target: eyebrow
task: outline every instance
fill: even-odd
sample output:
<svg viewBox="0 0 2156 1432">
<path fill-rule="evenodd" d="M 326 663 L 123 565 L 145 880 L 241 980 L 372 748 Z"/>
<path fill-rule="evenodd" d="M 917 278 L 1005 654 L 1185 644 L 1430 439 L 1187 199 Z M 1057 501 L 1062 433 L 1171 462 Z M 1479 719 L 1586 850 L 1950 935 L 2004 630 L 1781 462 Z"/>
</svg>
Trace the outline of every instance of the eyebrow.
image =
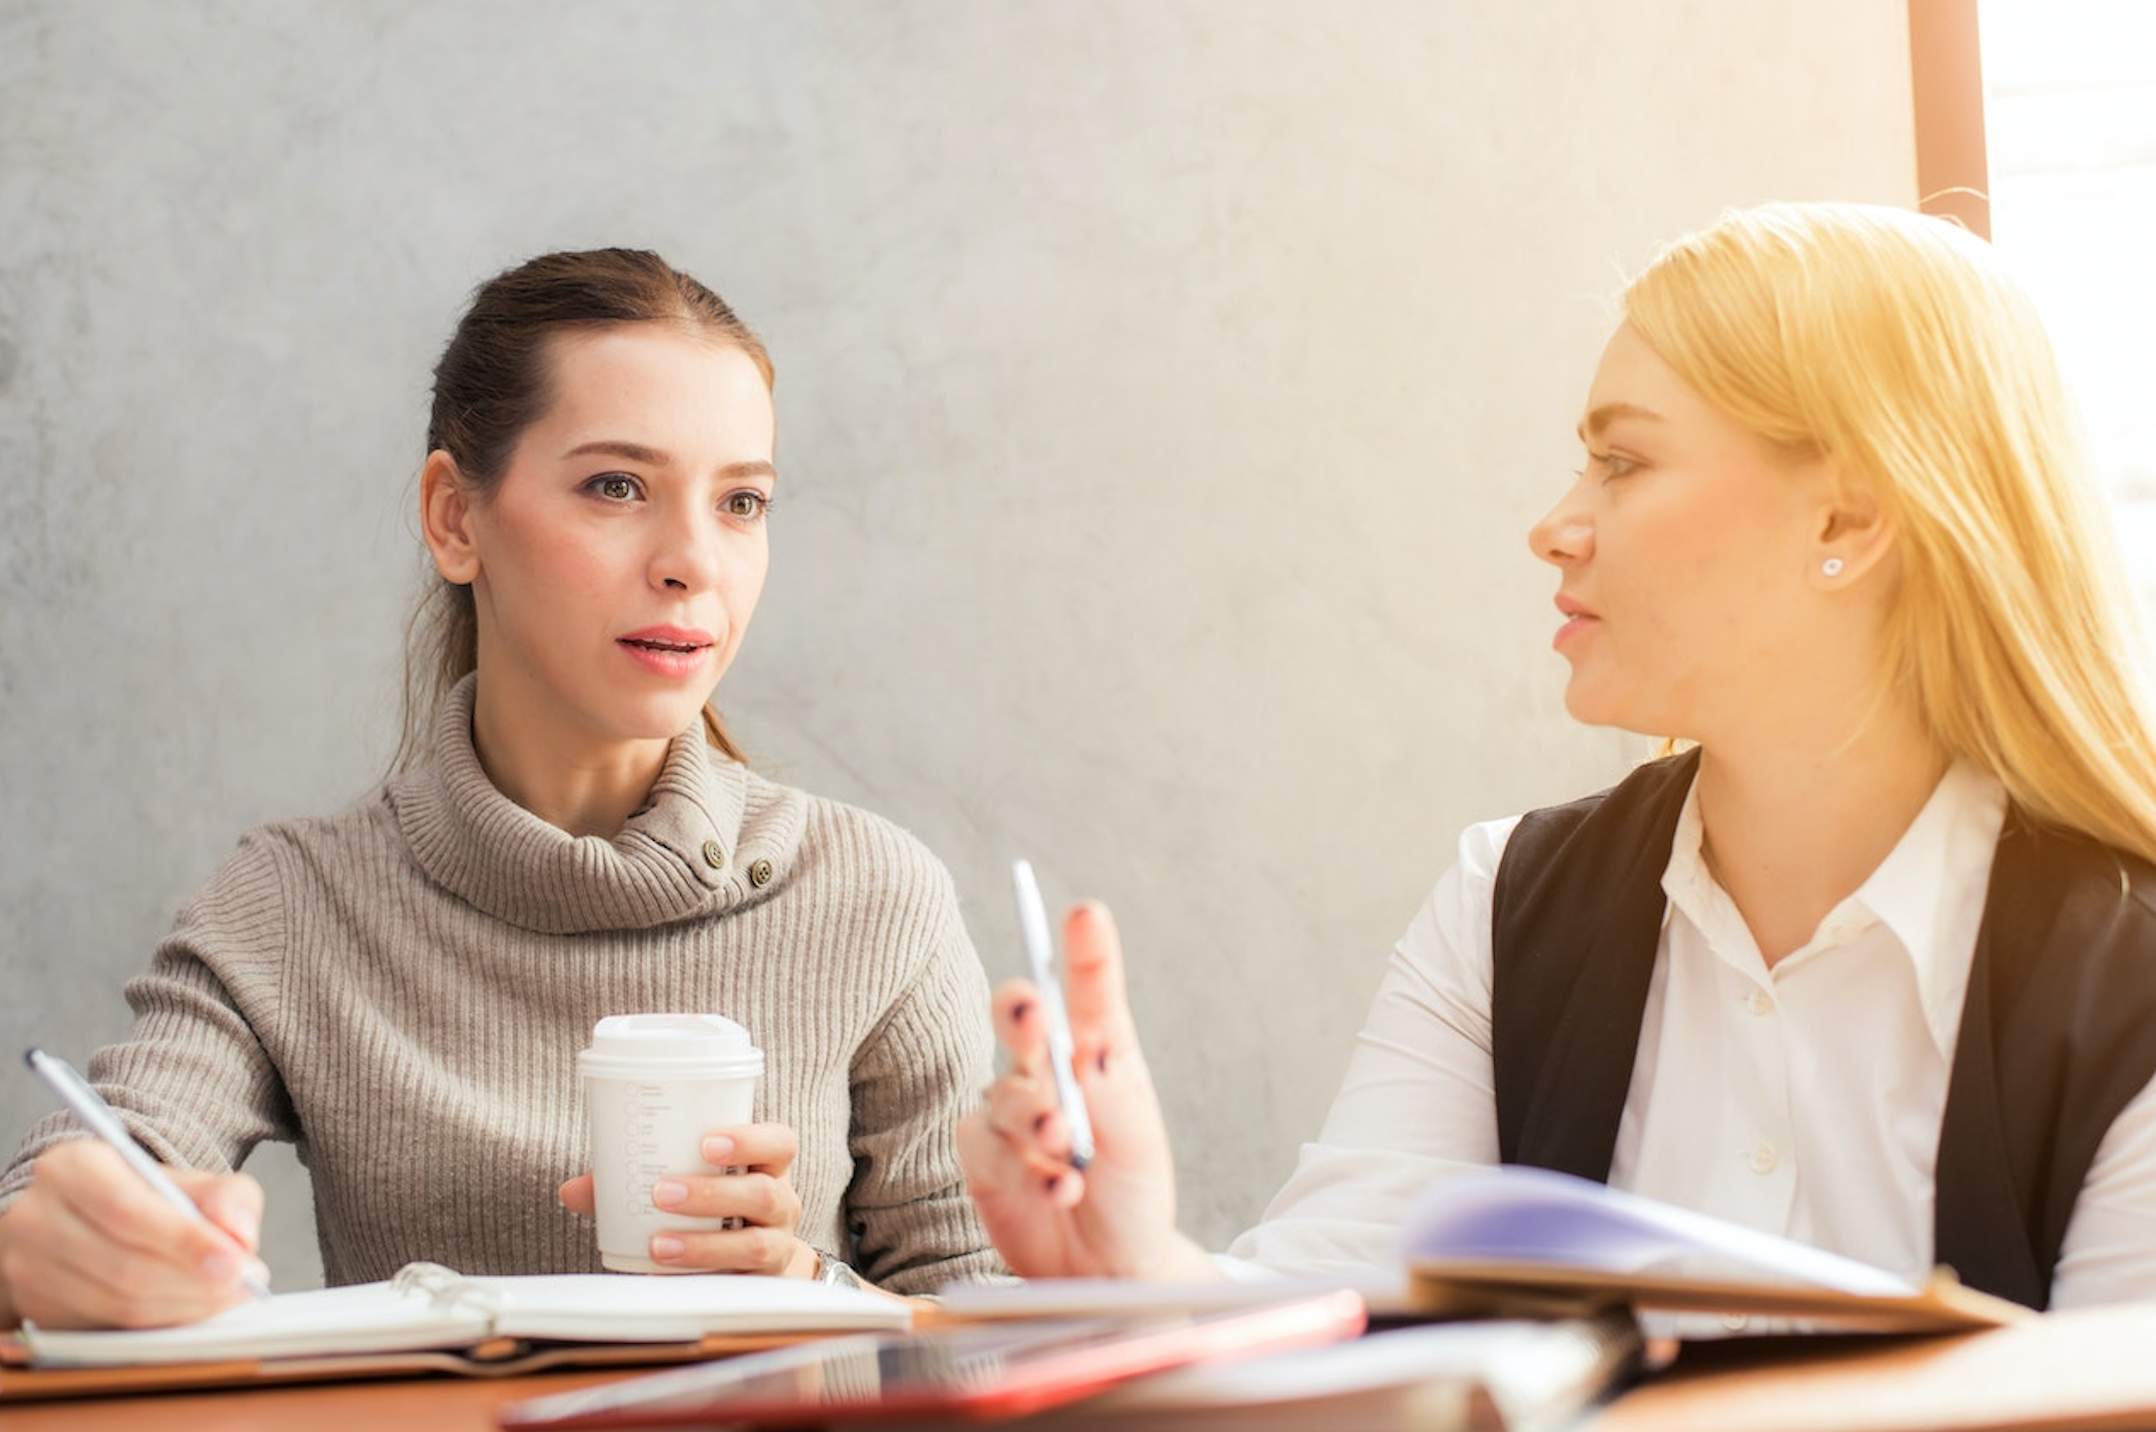
<svg viewBox="0 0 2156 1432">
<path fill-rule="evenodd" d="M 1598 436 L 1614 421 L 1621 418 L 1634 418 L 1652 421 L 1661 421 L 1661 415 L 1636 404 L 1619 402 L 1602 405 L 1590 411 L 1578 427 L 1577 434 L 1583 442 L 1591 436 Z"/>
<path fill-rule="evenodd" d="M 671 465 L 671 458 L 663 451 L 637 443 L 617 440 L 597 440 L 577 445 L 561 455 L 564 460 L 581 455 L 610 455 L 655 467 L 665 467 Z M 764 460 L 747 460 L 722 466 L 718 471 L 719 476 L 730 478 L 761 476 L 777 477 L 772 463 Z"/>
</svg>

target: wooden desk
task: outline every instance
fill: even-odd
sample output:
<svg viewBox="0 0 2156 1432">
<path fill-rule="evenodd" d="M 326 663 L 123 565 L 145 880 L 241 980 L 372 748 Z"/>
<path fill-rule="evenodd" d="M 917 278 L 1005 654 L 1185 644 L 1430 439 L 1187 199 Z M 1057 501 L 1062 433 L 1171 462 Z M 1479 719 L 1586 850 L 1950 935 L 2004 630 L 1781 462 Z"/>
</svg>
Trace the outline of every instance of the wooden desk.
<svg viewBox="0 0 2156 1432">
<path fill-rule="evenodd" d="M 495 1432 L 495 1409 L 504 1403 L 647 1373 L 651 1368 L 568 1371 L 502 1379 L 433 1377 L 23 1403 L 0 1409 L 0 1426 L 11 1432 L 137 1432 L 146 1427 L 166 1432 L 195 1427 L 215 1427 L 221 1432 L 341 1432 L 345 1429 L 395 1428 L 397 1432 Z"/>
<path fill-rule="evenodd" d="M 1987 1332 L 1884 1341 L 1836 1339 L 1704 1348 L 1687 1354 L 1667 1373 L 1622 1396 L 1590 1420 L 1587 1432 L 1911 1432 L 1942 1427 L 2156 1429 L 2156 1302 L 2063 1313 Z M 641 1368 L 569 1371 L 497 1380 L 439 1377 L 15 1404 L 0 1411 L 4 1432 L 93 1432 L 212 1427 L 239 1432 L 324 1432 L 385 1427 L 401 1432 L 494 1432 L 494 1410 L 503 1403 L 652 1371 Z"/>
<path fill-rule="evenodd" d="M 2003 1328 L 1914 1339 L 1778 1340 L 1772 1345 L 1689 1348 L 1672 1369 L 1617 1399 L 1591 1424 L 1592 1432 L 1917 1432 L 1927 1429 L 2156 1429 L 2156 1301 L 2062 1312 Z"/>
</svg>

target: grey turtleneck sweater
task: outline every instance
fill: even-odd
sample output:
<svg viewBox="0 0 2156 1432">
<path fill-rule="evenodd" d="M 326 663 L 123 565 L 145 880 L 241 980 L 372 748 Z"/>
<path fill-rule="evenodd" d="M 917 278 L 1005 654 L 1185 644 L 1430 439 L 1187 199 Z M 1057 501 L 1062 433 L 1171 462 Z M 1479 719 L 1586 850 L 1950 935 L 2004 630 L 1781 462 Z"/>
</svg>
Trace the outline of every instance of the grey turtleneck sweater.
<svg viewBox="0 0 2156 1432">
<path fill-rule="evenodd" d="M 755 1117 L 793 1126 L 801 1149 L 791 1177 L 804 1207 L 798 1235 L 897 1292 L 915 1292 L 1000 1270 L 964 1190 L 952 1127 L 990 1076 L 986 984 L 945 869 L 921 843 L 880 817 L 764 780 L 706 745 L 699 727 L 674 739 L 645 805 L 613 840 L 569 836 L 502 796 L 483 771 L 471 741 L 472 677 L 444 701 L 430 758 L 342 815 L 258 828 L 188 906 L 125 994 L 137 1017 L 128 1040 L 93 1056 L 88 1075 L 148 1149 L 168 1164 L 230 1170 L 262 1139 L 293 1141 L 312 1176 L 325 1277 L 331 1285 L 384 1278 L 422 1258 L 474 1273 L 599 1271 L 592 1224 L 557 1205 L 556 1185 L 587 1167 L 585 1119 L 574 1059 L 598 1017 L 619 1012 L 712 1011 L 744 1023 L 767 1056 Z M 0 1210 L 26 1186 L 35 1153 L 76 1130 L 60 1115 L 32 1126 L 0 1183 Z"/>
</svg>

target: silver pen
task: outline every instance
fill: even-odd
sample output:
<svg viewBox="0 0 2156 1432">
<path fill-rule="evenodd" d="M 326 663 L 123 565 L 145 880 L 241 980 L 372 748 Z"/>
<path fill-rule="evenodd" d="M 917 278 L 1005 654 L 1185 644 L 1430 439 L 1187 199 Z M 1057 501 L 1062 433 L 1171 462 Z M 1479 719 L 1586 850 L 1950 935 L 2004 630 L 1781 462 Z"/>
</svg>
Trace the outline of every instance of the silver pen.
<svg viewBox="0 0 2156 1432">
<path fill-rule="evenodd" d="M 1072 1070 L 1073 1042 L 1061 985 L 1053 969 L 1053 947 L 1043 901 L 1030 863 L 1022 858 L 1013 861 L 1012 874 L 1020 927 L 1034 983 L 1039 990 L 1047 1026 L 1049 1057 L 1060 1109 L 1070 1135 L 1070 1164 L 1083 1171 L 1095 1154 L 1093 1136 L 1083 1097 Z"/>
<path fill-rule="evenodd" d="M 128 1132 L 114 1111 L 69 1064 L 34 1047 L 25 1052 L 25 1062 L 59 1097 L 68 1109 L 90 1132 L 108 1145 L 162 1198 L 180 1212 L 230 1238 L 230 1234 L 217 1227 Z M 243 1283 L 257 1299 L 271 1296 L 266 1283 L 250 1271 L 243 1274 Z"/>
</svg>

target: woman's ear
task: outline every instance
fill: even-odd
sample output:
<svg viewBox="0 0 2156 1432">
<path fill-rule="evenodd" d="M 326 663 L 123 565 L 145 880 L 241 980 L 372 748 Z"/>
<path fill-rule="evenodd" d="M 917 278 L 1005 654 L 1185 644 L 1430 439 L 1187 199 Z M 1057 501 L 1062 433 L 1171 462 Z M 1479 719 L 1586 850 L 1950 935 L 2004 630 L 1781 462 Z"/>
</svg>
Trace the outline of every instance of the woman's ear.
<svg viewBox="0 0 2156 1432">
<path fill-rule="evenodd" d="M 438 572 L 446 581 L 458 585 L 469 585 L 480 573 L 480 563 L 471 528 L 471 497 L 451 454 L 439 448 L 428 455 L 420 475 L 419 496 L 421 531 Z"/>
<path fill-rule="evenodd" d="M 1822 500 L 1817 510 L 1811 572 L 1812 584 L 1824 590 L 1838 589 L 1854 583 L 1889 557 L 1895 545 L 1896 529 L 1871 484 L 1827 466 L 1822 473 Z"/>
</svg>

